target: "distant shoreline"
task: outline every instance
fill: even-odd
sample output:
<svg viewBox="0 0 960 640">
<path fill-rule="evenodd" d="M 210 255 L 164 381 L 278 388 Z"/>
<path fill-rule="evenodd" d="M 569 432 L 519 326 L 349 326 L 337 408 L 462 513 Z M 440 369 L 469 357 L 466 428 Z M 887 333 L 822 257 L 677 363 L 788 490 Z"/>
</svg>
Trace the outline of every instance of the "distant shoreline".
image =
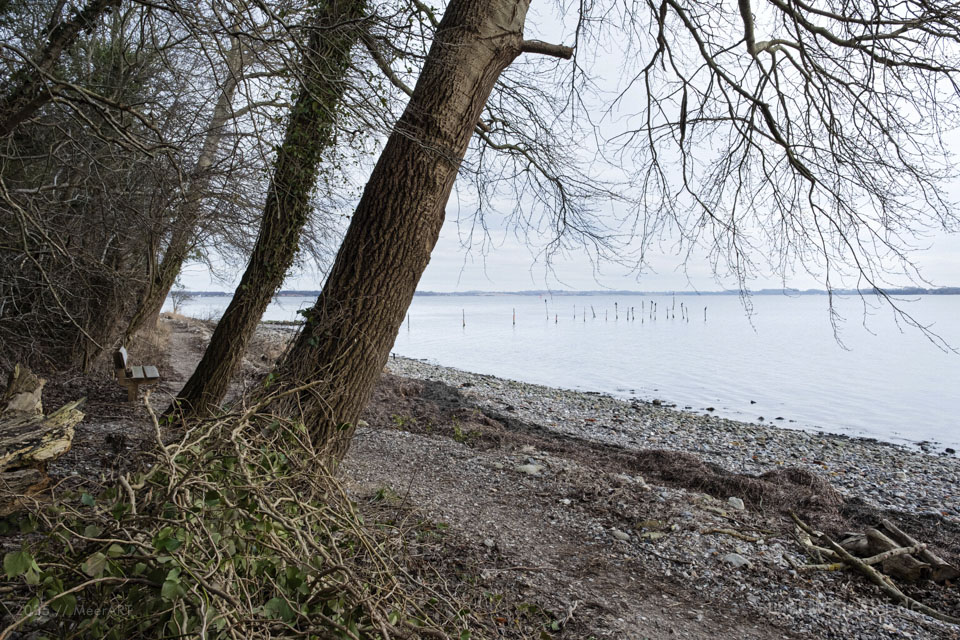
<svg viewBox="0 0 960 640">
<path fill-rule="evenodd" d="M 592 290 L 582 291 L 560 290 L 485 291 L 470 290 L 461 292 L 447 292 L 417 291 L 414 295 L 419 297 L 466 296 L 476 297 L 493 296 L 673 296 L 740 296 L 742 292 L 735 290 L 711 291 L 642 291 L 620 290 Z M 818 289 L 761 289 L 747 292 L 748 296 L 765 295 L 802 296 L 811 295 L 826 295 L 830 293 L 841 296 L 882 295 L 897 296 L 938 295 L 960 295 L 960 287 L 943 287 L 932 289 L 915 287 L 875 290 L 838 289 L 831 292 Z M 281 290 L 274 297 L 315 297 L 322 293 L 318 290 Z M 200 291 L 184 290 L 187 295 L 198 297 L 214 297 L 233 296 L 233 291 Z"/>
</svg>

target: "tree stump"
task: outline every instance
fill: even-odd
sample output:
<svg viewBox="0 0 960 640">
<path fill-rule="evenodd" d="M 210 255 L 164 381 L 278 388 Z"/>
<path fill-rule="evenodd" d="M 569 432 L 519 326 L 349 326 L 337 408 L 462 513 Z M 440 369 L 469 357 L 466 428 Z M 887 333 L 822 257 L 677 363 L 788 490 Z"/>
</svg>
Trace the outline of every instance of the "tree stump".
<svg viewBox="0 0 960 640">
<path fill-rule="evenodd" d="M 42 414 L 42 403 L 41 396 L 46 380 L 38 377 L 28 369 L 17 364 L 8 378 L 6 389 L 0 399 L 0 416 L 12 412 L 31 414 Z"/>
<path fill-rule="evenodd" d="M 41 395 L 45 381 L 18 364 L 9 377 L 7 388 L 0 398 L 0 516 L 5 516 L 23 507 L 27 500 L 49 486 L 50 480 L 46 473 L 46 464 L 67 452 L 71 448 L 75 427 L 85 415 L 79 409 L 84 399 L 70 402 L 48 416 L 43 416 Z"/>
</svg>

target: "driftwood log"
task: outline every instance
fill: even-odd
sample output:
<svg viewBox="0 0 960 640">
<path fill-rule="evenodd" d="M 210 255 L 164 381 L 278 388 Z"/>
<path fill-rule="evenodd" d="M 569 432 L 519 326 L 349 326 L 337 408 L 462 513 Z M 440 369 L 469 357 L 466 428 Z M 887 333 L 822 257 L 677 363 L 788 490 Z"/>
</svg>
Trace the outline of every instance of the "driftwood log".
<svg viewBox="0 0 960 640">
<path fill-rule="evenodd" d="M 45 464 L 69 451 L 74 435 L 74 429 L 84 416 L 79 409 L 84 399 L 69 403 L 47 416 L 42 413 L 42 389 L 45 381 L 18 364 L 10 374 L 6 389 L 0 399 L 0 516 L 5 516 L 23 507 L 27 499 L 46 488 L 50 483 Z"/>
<path fill-rule="evenodd" d="M 893 540 L 877 529 L 869 529 L 863 534 L 847 534 L 840 544 L 823 533 L 816 531 L 801 520 L 795 513 L 790 513 L 797 525 L 800 540 L 809 554 L 834 561 L 828 564 L 794 565 L 798 570 L 840 570 L 846 568 L 860 572 L 896 603 L 911 610 L 918 611 L 941 621 L 960 626 L 960 618 L 942 613 L 904 594 L 890 577 L 896 571 L 903 571 L 908 579 L 935 579 L 952 574 L 956 569 L 928 550 L 925 544 L 919 543 L 887 520 L 882 521 L 881 526 L 893 535 Z M 867 558 L 859 558 L 856 554 L 866 554 L 878 549 L 885 549 Z M 890 564 L 890 561 L 908 559 L 912 561 Z M 874 568 L 879 563 L 883 571 Z M 818 539 L 820 544 L 814 544 L 813 539 Z"/>
<path fill-rule="evenodd" d="M 916 547 L 918 543 L 914 542 L 906 545 L 900 545 L 882 532 L 875 528 L 869 528 L 864 533 L 849 535 L 840 541 L 839 545 L 852 555 L 861 558 L 873 557 L 900 549 L 904 546 Z M 883 573 L 905 582 L 912 583 L 932 577 L 932 569 L 930 564 L 920 560 L 909 554 L 896 553 L 886 556 L 881 565 Z"/>
</svg>

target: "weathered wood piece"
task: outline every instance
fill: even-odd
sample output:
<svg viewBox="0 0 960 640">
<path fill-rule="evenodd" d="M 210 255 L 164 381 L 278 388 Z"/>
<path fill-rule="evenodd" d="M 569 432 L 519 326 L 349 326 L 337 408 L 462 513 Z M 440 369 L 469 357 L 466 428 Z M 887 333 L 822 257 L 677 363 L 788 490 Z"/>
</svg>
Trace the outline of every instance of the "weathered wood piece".
<svg viewBox="0 0 960 640">
<path fill-rule="evenodd" d="M 862 533 L 850 533 L 846 535 L 839 543 L 843 548 L 854 556 L 863 558 L 872 554 L 871 549 L 871 544 L 866 535 Z"/>
<path fill-rule="evenodd" d="M 58 457 L 70 449 L 76 424 L 82 420 L 83 414 L 78 408 L 84 400 L 78 400 L 67 404 L 48 416 L 6 412 L 0 416 L 0 470 L 12 469 L 40 465 Z"/>
<path fill-rule="evenodd" d="M 4 516 L 24 506 L 28 497 L 46 488 L 50 481 L 46 473 L 46 464 L 70 449 L 74 435 L 74 427 L 83 419 L 83 414 L 79 409 L 84 399 L 68 403 L 48 416 L 41 414 L 41 393 L 45 381 L 18 364 L 10 376 L 7 388 L 0 398 L 0 516 Z"/>
<path fill-rule="evenodd" d="M 891 579 L 851 554 L 839 544 L 820 532 L 815 531 L 795 514 L 791 512 L 791 516 L 799 528 L 809 536 L 817 536 L 821 538 L 842 562 L 861 573 L 882 590 L 881 591 L 899 605 L 914 611 L 918 611 L 936 619 L 951 624 L 960 625 L 960 618 L 944 614 L 906 595 L 895 586 Z"/>
<path fill-rule="evenodd" d="M 927 563 L 919 560 L 910 555 L 901 554 L 889 557 L 881 565 L 884 573 L 909 583 L 915 582 L 931 577 L 931 566 Z M 897 549 L 901 546 L 877 529 L 871 528 L 864 531 L 870 544 L 871 555 L 881 554 Z"/>
<path fill-rule="evenodd" d="M 960 570 L 933 553 L 926 548 L 916 554 L 931 566 L 931 578 L 937 582 L 942 582 L 955 580 L 960 577 Z M 882 527 L 889 533 L 892 538 L 902 545 L 907 545 L 911 546 L 919 544 L 916 540 L 904 532 L 889 520 L 885 519 L 881 521 Z"/>
</svg>

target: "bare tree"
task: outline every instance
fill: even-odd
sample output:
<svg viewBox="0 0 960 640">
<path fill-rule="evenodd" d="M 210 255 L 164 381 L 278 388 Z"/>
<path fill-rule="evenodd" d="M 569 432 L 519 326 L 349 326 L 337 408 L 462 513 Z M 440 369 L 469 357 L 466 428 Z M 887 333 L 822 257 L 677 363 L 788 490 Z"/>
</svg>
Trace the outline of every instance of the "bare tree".
<svg viewBox="0 0 960 640">
<path fill-rule="evenodd" d="M 260 233 L 246 269 L 230 303 L 219 322 L 203 357 L 177 398 L 177 408 L 185 412 L 203 415 L 218 405 L 225 395 L 231 377 L 244 354 L 246 346 L 272 297 L 281 284 L 296 255 L 301 231 L 308 218 L 310 193 L 314 190 L 321 161 L 334 145 L 337 114 L 341 107 L 353 48 L 359 37 L 365 4 L 364 0 L 329 0 L 310 18 L 308 43 L 303 50 L 297 99 L 289 118 L 283 143 L 280 147 L 264 210 Z"/>
<path fill-rule="evenodd" d="M 960 63 L 960 17 L 952 6 L 924 1 L 855 3 L 832 0 L 814 5 L 801 0 L 730 0 L 707 3 L 666 0 L 629 15 L 632 34 L 628 50 L 640 64 L 626 79 L 610 113 L 632 112 L 632 104 L 641 104 L 640 126 L 612 136 L 613 159 L 634 168 L 636 215 L 643 220 L 644 249 L 664 238 L 678 238 L 687 252 L 705 247 L 716 272 L 735 276 L 745 288 L 756 273 L 771 271 L 786 279 L 797 269 L 806 269 L 830 290 L 840 282 L 870 291 L 886 287 L 891 274 L 922 280 L 910 251 L 929 230 L 957 231 L 959 220 L 943 189 L 944 179 L 955 173 L 942 135 L 958 123 L 952 103 L 957 98 Z"/>
<path fill-rule="evenodd" d="M 951 116 L 947 99 L 956 97 L 957 22 L 953 13 L 925 3 L 814 7 L 792 0 L 771 0 L 758 19 L 747 2 L 688 3 L 666 0 L 641 12 L 629 4 L 618 22 L 627 25 L 632 49 L 644 62 L 620 95 L 637 88 L 645 105 L 643 127 L 616 135 L 621 157 L 636 166 L 634 200 L 644 248 L 673 227 L 690 247 L 705 241 L 719 270 L 721 261 L 743 280 L 750 276 L 757 255 L 774 255 L 784 269 L 796 260 L 829 278 L 843 264 L 872 286 L 889 256 L 910 267 L 905 246 L 925 224 L 953 228 L 957 222 L 937 183 L 947 167 L 938 135 Z M 323 381 L 295 401 L 316 442 L 327 445 L 335 459 L 345 451 L 354 423 L 383 365 L 440 229 L 446 200 L 493 83 L 522 50 L 558 54 L 556 46 L 521 44 L 525 2 L 478 4 L 454 1 L 449 5 L 408 106 L 390 138 L 368 184 L 323 291 L 277 374 L 292 385 L 305 380 Z M 591 17 L 582 13 L 578 34 L 581 48 L 590 38 Z M 511 22 L 500 15 L 496 35 L 487 32 L 500 11 L 511 11 Z M 491 41 L 481 45 L 462 33 L 487 34 Z M 761 25 L 772 37 L 760 39 Z"/>
<path fill-rule="evenodd" d="M 64 50 L 73 45 L 82 32 L 91 30 L 107 12 L 120 6 L 121 0 L 89 0 L 74 15 L 63 20 L 58 6 L 51 16 L 48 33 L 39 49 L 31 54 L 12 43 L 7 43 L 2 46 L 20 60 L 19 68 L 0 90 L 0 137 L 7 135 L 18 125 L 35 113 L 40 106 L 51 98 L 52 94 L 47 87 L 47 83 L 56 83 L 57 79 L 52 73 Z"/>
<path fill-rule="evenodd" d="M 234 95 L 237 88 L 242 64 L 242 50 L 237 38 L 233 36 L 231 47 L 225 57 L 225 76 L 218 84 L 219 96 L 213 109 L 209 127 L 205 134 L 197 160 L 171 221 L 169 237 L 160 260 L 156 259 L 155 253 L 151 251 L 148 257 L 150 264 L 148 281 L 138 300 L 136 309 L 125 331 L 125 342 L 149 322 L 154 322 L 194 243 L 199 219 L 202 214 L 202 200 L 208 193 L 212 170 L 228 122 L 237 115 L 233 108 Z"/>
<path fill-rule="evenodd" d="M 308 311 L 306 325 L 279 366 L 277 376 L 291 384 L 304 380 L 320 381 L 310 392 L 293 399 L 314 441 L 326 447 L 336 461 L 345 452 L 353 432 L 353 423 L 366 403 L 385 361 L 443 224 L 446 203 L 472 135 L 489 96 L 502 71 L 524 51 L 568 58 L 573 52 L 565 47 L 522 39 L 527 1 L 451 0 L 437 29 L 436 35 L 406 109 L 394 129 L 367 184 L 331 272 L 316 305 Z"/>
<path fill-rule="evenodd" d="M 197 256 L 213 245 L 223 254 L 248 249 L 257 230 L 251 205 L 265 188 L 252 180 L 270 161 L 275 126 L 257 129 L 255 123 L 271 122 L 287 101 L 273 98 L 270 83 L 286 84 L 284 58 L 271 53 L 288 47 L 275 34 L 283 28 L 253 6 L 236 2 L 186 7 L 173 3 L 144 3 L 128 0 L 90 20 L 40 77 L 45 101 L 32 101 L 32 115 L 0 139 L 0 221 L 0 332 L 8 343 L 54 366 L 89 366 L 98 354 L 154 317 L 187 256 Z M 30 50 L 30 22 L 14 21 L 10 39 L 3 49 L 9 81 L 4 86 L 15 87 L 22 74 L 11 51 Z M 55 2 L 34 9 L 18 5 L 19 16 L 46 23 L 41 11 L 50 11 L 55 24 L 65 4 Z M 34 48 L 51 50 L 44 35 Z"/>
</svg>

